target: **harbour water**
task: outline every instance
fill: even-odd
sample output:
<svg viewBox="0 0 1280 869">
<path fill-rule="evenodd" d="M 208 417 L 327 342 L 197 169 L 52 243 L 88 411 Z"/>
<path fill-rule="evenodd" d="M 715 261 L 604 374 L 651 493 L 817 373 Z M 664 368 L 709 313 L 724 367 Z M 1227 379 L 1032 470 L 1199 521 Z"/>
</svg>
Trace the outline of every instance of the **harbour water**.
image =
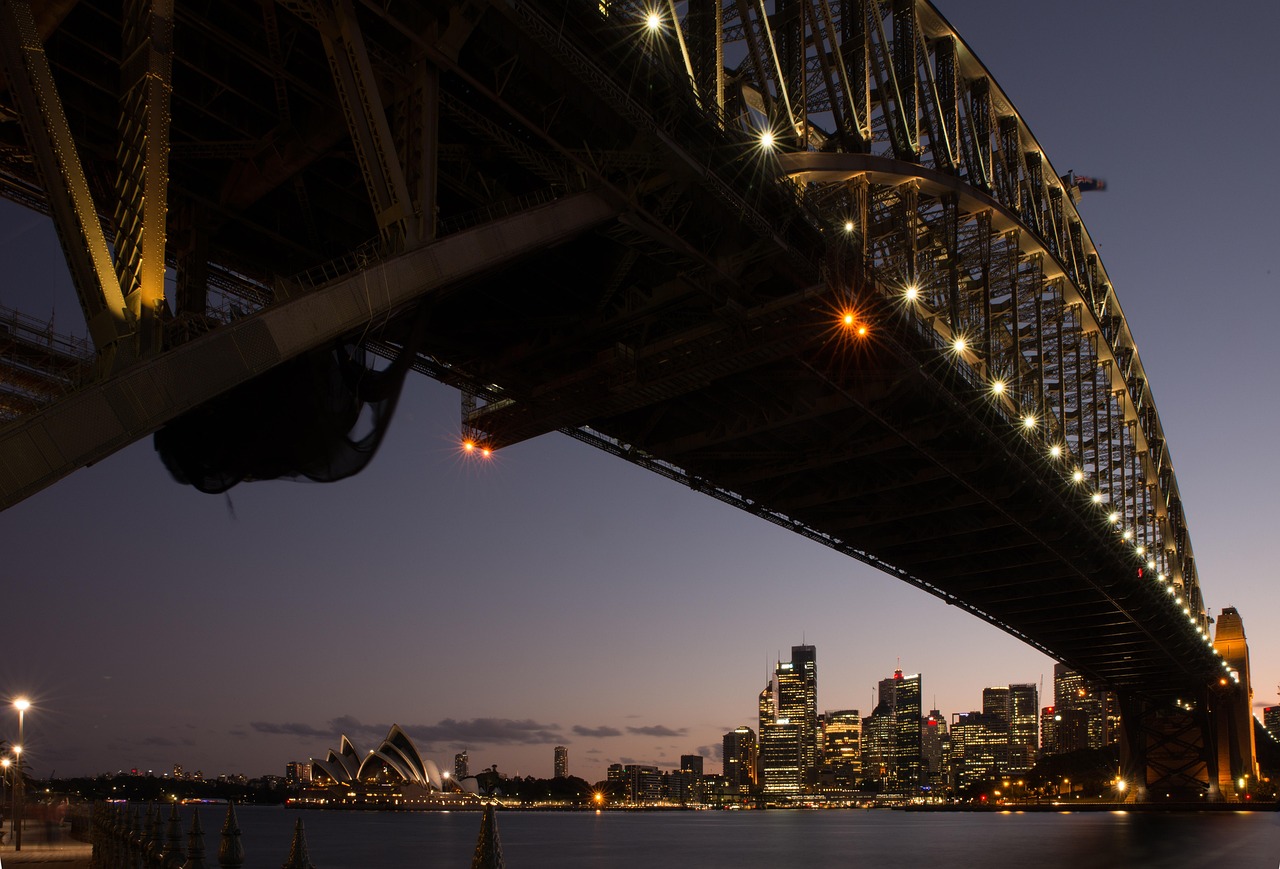
<svg viewBox="0 0 1280 869">
<path fill-rule="evenodd" d="M 1274 813 L 915 813 L 851 810 L 847 811 L 690 812 L 499 812 L 498 827 L 508 869 L 654 869 L 658 867 L 733 867 L 737 869 L 778 869 L 782 867 L 967 867 L 1025 865 L 1043 869 L 1133 869 L 1147 866 L 1174 869 L 1229 866 L 1233 869 L 1276 869 L 1280 864 L 1280 814 Z M 414 869 L 419 866 L 464 869 L 469 864 L 480 822 L 480 813 L 388 813 L 328 812 L 245 806 L 237 809 L 247 856 L 246 869 L 277 869 L 286 858 L 295 819 L 304 821 L 311 860 L 317 869 Z M 209 858 L 215 857 L 224 806 L 205 806 L 201 811 Z"/>
</svg>

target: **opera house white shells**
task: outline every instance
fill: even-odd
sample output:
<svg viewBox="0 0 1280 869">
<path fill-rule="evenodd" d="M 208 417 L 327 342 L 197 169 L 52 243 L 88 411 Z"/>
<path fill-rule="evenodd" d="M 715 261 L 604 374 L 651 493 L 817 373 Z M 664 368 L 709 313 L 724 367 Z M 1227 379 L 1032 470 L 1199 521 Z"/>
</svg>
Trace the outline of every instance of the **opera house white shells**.
<svg viewBox="0 0 1280 869">
<path fill-rule="evenodd" d="M 352 741 L 344 734 L 337 752 L 331 749 L 324 760 L 312 759 L 313 775 L 318 773 L 328 777 L 335 784 L 350 786 L 379 783 L 400 783 L 419 786 L 428 790 L 440 791 L 444 789 L 444 778 L 434 761 L 423 759 L 409 737 L 397 725 L 393 725 L 381 745 L 362 756 Z"/>
</svg>

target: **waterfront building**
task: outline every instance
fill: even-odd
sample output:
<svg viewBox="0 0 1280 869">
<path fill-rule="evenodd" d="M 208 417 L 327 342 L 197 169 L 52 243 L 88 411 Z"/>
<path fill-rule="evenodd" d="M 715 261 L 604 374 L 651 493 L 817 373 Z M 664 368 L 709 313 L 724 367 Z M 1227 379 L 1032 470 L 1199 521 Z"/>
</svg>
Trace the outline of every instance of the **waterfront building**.
<svg viewBox="0 0 1280 869">
<path fill-rule="evenodd" d="M 702 755 L 682 755 L 680 759 L 680 770 L 686 772 L 690 772 L 699 778 L 703 777 L 704 767 L 704 759 Z"/>
<path fill-rule="evenodd" d="M 568 750 L 566 746 L 559 745 L 554 747 L 554 777 L 559 778 L 564 778 L 568 777 Z"/>
<path fill-rule="evenodd" d="M 285 777 L 286 783 L 289 787 L 294 788 L 310 784 L 312 780 L 312 767 L 310 763 L 298 761 L 294 761 L 286 764 L 286 773 Z"/>
<path fill-rule="evenodd" d="M 727 787 L 740 794 L 749 793 L 756 788 L 758 767 L 758 746 L 756 734 L 750 727 L 740 726 L 733 731 L 726 733 L 723 738 L 723 775 Z"/>
<path fill-rule="evenodd" d="M 763 776 L 761 789 L 765 796 L 780 799 L 789 799 L 799 796 L 802 792 L 803 780 L 801 764 L 800 723 L 779 717 L 766 725 L 761 734 L 760 756 Z"/>
<path fill-rule="evenodd" d="M 791 647 L 791 661 L 779 663 L 775 672 L 777 695 L 776 715 L 797 724 L 802 783 L 807 786 L 815 785 L 821 756 L 819 739 L 817 701 L 816 647 L 812 645 L 800 645 Z"/>
<path fill-rule="evenodd" d="M 818 782 L 818 791 L 826 797 L 850 796 L 857 790 L 861 775 L 861 753 L 862 719 L 857 709 L 828 711 L 820 718 L 823 750 Z"/>
<path fill-rule="evenodd" d="M 1119 738 L 1119 710 L 1118 699 L 1113 692 L 1109 692 L 1062 664 L 1056 664 L 1054 670 L 1054 706 L 1062 716 L 1062 725 L 1059 729 L 1057 753 L 1085 748 L 1096 749 L 1115 743 Z M 1083 745 L 1079 737 L 1079 729 L 1082 725 L 1084 729 Z"/>
<path fill-rule="evenodd" d="M 882 790 L 887 787 L 889 778 L 896 732 L 896 721 L 890 708 L 882 703 L 873 710 L 871 715 L 863 719 L 860 753 L 861 775 L 863 781 L 873 782 L 875 787 Z"/>
<path fill-rule="evenodd" d="M 607 768 L 607 781 L 611 784 L 621 785 L 624 780 L 624 768 L 622 764 L 618 763 L 612 763 Z"/>
<path fill-rule="evenodd" d="M 975 711 L 954 714 L 950 729 L 952 752 L 952 768 L 957 788 L 964 788 L 1008 773 L 1009 724 L 1002 716 Z"/>
<path fill-rule="evenodd" d="M 1039 741 L 1038 734 L 1038 691 L 1036 685 L 1030 683 L 987 688 L 983 690 L 983 714 L 1002 716 L 1008 725 L 1009 746 L 1007 771 L 1016 773 L 1030 770 L 1035 763 Z"/>
<path fill-rule="evenodd" d="M 939 795 L 949 791 L 950 781 L 949 771 L 951 745 L 947 722 L 939 710 L 934 709 L 925 719 L 922 734 L 923 781 L 932 795 Z"/>
<path fill-rule="evenodd" d="M 903 794 L 916 794 L 921 786 L 923 769 L 922 748 L 923 725 L 921 691 L 922 680 L 919 674 L 905 676 L 899 667 L 891 678 L 879 682 L 879 708 L 884 707 L 892 718 L 894 732 L 890 749 L 886 787 L 891 792 Z"/>
<path fill-rule="evenodd" d="M 1273 739 L 1280 742 L 1280 706 L 1264 707 L 1263 714 L 1263 720 L 1264 728 Z"/>
<path fill-rule="evenodd" d="M 632 803 L 655 803 L 660 801 L 662 797 L 662 776 L 657 766 L 637 764 L 627 764 L 622 766 L 622 777 L 625 799 Z"/>
<path fill-rule="evenodd" d="M 1062 717 L 1053 705 L 1041 709 L 1040 718 L 1040 747 L 1039 756 L 1044 757 L 1058 753 L 1058 730 Z"/>
<path fill-rule="evenodd" d="M 456 781 L 461 781 L 469 776 L 469 757 L 467 751 L 463 751 L 454 755 L 454 777 Z"/>
</svg>

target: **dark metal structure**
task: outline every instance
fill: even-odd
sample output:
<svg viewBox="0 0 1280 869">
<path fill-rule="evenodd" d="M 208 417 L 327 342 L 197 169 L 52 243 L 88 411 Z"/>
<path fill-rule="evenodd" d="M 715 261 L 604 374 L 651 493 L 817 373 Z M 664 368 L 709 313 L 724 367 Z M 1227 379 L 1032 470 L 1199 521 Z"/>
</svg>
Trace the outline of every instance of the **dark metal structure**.
<svg viewBox="0 0 1280 869">
<path fill-rule="evenodd" d="M 1075 207 L 1076 188 L 1060 176 L 995 80 L 927 0 L 417 0 L 0 0 L 6 95 L 0 107 L 0 193 L 53 216 L 97 351 L 91 368 L 57 374 L 77 387 L 6 407 L 14 418 L 0 429 L 0 504 L 7 506 L 287 360 L 347 340 L 392 357 L 409 345 L 416 369 L 462 390 L 464 439 L 480 452 L 561 430 L 889 572 L 979 616 L 1135 700 L 1129 751 L 1154 788 L 1215 790 L 1220 776 L 1208 708 L 1235 694 L 1208 692 L 1233 671 L 1215 652 L 1166 439 L 1142 363 L 1115 292 Z M 1142 746 L 1159 743 L 1159 715 L 1191 716 L 1190 763 L 1159 765 Z M 166 268 L 176 277 L 175 297 L 164 299 Z M 426 334 L 407 337 L 419 314 Z"/>
</svg>

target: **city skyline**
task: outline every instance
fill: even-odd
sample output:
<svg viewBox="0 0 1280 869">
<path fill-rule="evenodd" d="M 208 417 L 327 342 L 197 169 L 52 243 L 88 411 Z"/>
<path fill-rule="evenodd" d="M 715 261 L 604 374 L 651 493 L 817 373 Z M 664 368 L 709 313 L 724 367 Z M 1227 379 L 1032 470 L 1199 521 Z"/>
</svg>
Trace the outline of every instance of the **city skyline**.
<svg viewBox="0 0 1280 869">
<path fill-rule="evenodd" d="M 595 781 L 613 761 L 674 766 L 681 755 L 717 747 L 727 731 L 754 724 L 761 679 L 796 642 L 823 648 L 819 710 L 873 709 L 877 681 L 898 667 L 928 675 L 920 706 L 952 713 L 980 710 L 984 686 L 1052 683 L 1054 662 L 1005 634 L 908 586 L 790 533 L 555 434 L 505 450 L 485 465 L 460 455 L 457 392 L 413 377 L 380 455 L 358 478 L 328 486 L 257 482 L 213 498 L 174 484 L 145 440 L 5 512 L 7 616 L 0 693 L 32 697 L 26 736 L 34 775 L 182 766 L 206 772 L 266 772 L 323 750 L 347 725 L 371 743 L 397 721 L 440 766 L 465 747 L 473 767 L 545 775 L 556 744 L 568 746 L 574 773 Z M 1256 709 L 1276 705 L 1280 650 L 1266 549 L 1278 472 L 1265 459 L 1280 410 L 1258 398 L 1280 358 L 1269 332 L 1280 306 L 1269 248 L 1277 179 L 1253 176 L 1248 197 L 1217 172 L 1206 132 L 1186 133 L 1186 106 L 1212 103 L 1222 117 L 1247 117 L 1279 87 L 1262 38 L 1280 14 L 1268 7 L 1245 35 L 1205 34 L 1189 3 L 1158 17 L 1096 1 L 1073 8 L 1067 33 L 1050 41 L 1019 38 L 1024 33 L 1062 33 L 1061 9 L 992 1 L 938 4 L 1018 107 L 1059 171 L 1076 170 L 1108 179 L 1107 193 L 1087 193 L 1080 207 L 1133 327 L 1169 436 L 1208 606 L 1239 607 L 1251 644 Z M 84 333 L 54 235 L 43 217 L 0 202 L 0 304 L 54 320 L 58 331 Z M 1203 70 L 1241 69 L 1225 94 Z M 1256 140 L 1270 142 L 1277 120 L 1264 116 Z M 14 723 L 0 710 L 0 738 L 13 738 Z M 1202 64 L 1174 64 L 1178 51 L 1202 57 Z"/>
</svg>

